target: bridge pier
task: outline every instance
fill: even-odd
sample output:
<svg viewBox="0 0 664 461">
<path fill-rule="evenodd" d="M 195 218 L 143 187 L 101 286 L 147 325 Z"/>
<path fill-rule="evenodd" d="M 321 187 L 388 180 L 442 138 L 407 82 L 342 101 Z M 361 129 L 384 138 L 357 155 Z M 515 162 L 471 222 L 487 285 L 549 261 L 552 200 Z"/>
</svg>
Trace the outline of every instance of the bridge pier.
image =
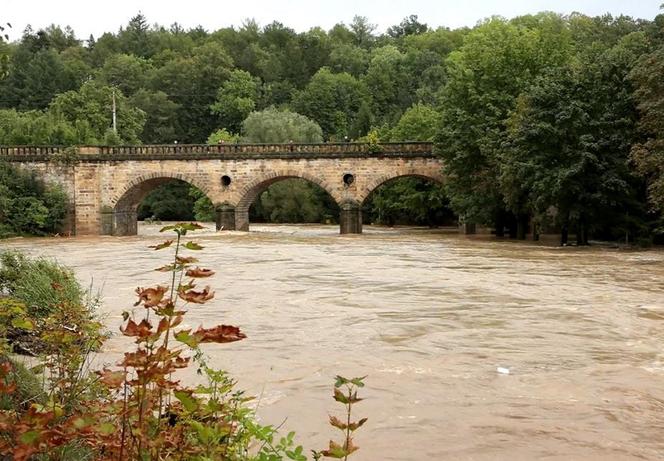
<svg viewBox="0 0 664 461">
<path fill-rule="evenodd" d="M 466 222 L 464 223 L 460 223 L 459 226 L 460 233 L 465 235 L 469 235 L 476 234 L 477 231 L 475 223 Z"/>
<path fill-rule="evenodd" d="M 360 204 L 353 202 L 345 202 L 340 205 L 340 234 L 362 234 L 362 213 Z"/>
<path fill-rule="evenodd" d="M 216 209 L 216 231 L 225 230 L 236 230 L 236 215 L 235 208 L 231 205 L 225 204 L 221 204 Z"/>
<path fill-rule="evenodd" d="M 245 208 L 237 207 L 234 212 L 235 220 L 235 230 L 249 232 L 249 209 Z"/>
<path fill-rule="evenodd" d="M 126 236 L 137 235 L 137 225 L 137 210 L 111 210 L 109 211 L 102 211 L 101 216 L 101 234 L 103 235 Z"/>
</svg>

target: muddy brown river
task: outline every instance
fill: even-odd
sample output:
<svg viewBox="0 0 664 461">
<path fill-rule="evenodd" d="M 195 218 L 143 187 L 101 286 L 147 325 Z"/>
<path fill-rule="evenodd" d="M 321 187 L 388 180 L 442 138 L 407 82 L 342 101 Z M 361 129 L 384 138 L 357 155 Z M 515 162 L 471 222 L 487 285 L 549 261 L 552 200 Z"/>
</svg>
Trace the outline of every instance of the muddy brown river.
<svg viewBox="0 0 664 461">
<path fill-rule="evenodd" d="M 198 239 L 206 248 L 200 259 L 218 273 L 208 282 L 217 290 L 214 302 L 190 309 L 186 319 L 191 327 L 228 323 L 241 326 L 249 338 L 237 343 L 207 347 L 212 364 L 229 370 L 242 388 L 260 397 L 258 415 L 264 423 L 283 424 L 283 431 L 294 430 L 305 449 L 323 448 L 334 433 L 326 419 L 339 409 L 330 396 L 334 375 L 368 375 L 356 415 L 369 417 L 368 424 L 357 433 L 354 460 L 600 460 L 664 459 L 664 250 L 633 251 L 602 248 L 564 248 L 414 229 L 388 230 L 368 227 L 362 236 L 338 236 L 336 226 L 255 226 L 250 234 L 203 232 Z M 117 333 L 123 310 L 132 307 L 135 288 L 166 280 L 153 269 L 165 262 L 167 254 L 146 249 L 161 239 L 155 226 L 143 226 L 139 237 L 106 237 L 59 239 L 17 239 L 0 242 L 1 247 L 21 248 L 33 255 L 47 255 L 74 268 L 81 281 L 102 291 L 106 324 Z M 101 361 L 114 362 L 128 342 L 118 333 L 107 344 Z"/>
</svg>

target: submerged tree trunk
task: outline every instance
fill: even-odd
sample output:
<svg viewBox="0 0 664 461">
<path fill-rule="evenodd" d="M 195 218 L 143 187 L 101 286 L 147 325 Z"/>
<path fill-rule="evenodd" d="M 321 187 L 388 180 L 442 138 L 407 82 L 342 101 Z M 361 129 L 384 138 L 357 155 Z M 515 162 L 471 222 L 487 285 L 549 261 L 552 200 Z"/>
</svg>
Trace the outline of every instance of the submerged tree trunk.
<svg viewBox="0 0 664 461">
<path fill-rule="evenodd" d="M 561 246 L 565 246 L 568 245 L 569 233 L 569 212 L 567 212 L 564 216 L 564 218 L 562 222 L 561 231 Z"/>
<path fill-rule="evenodd" d="M 533 225 L 532 233 L 533 241 L 539 241 L 540 239 L 540 226 L 538 222 L 537 221 L 533 221 L 532 227 Z"/>
<path fill-rule="evenodd" d="M 518 226 L 516 220 L 515 222 L 511 222 L 509 226 L 509 237 L 512 239 L 516 239 L 518 234 Z"/>
<path fill-rule="evenodd" d="M 496 237 L 504 237 L 505 233 L 504 230 L 505 225 L 504 220 L 504 214 L 503 212 L 499 212 L 496 216 L 494 223 L 495 229 L 495 233 Z"/>
<path fill-rule="evenodd" d="M 516 238 L 520 240 L 525 240 L 527 232 L 528 226 L 529 216 L 524 214 L 517 215 L 516 234 Z"/>
<path fill-rule="evenodd" d="M 586 217 L 582 214 L 579 219 L 577 230 L 577 246 L 585 246 L 589 244 L 589 237 L 588 226 L 586 221 Z"/>
</svg>

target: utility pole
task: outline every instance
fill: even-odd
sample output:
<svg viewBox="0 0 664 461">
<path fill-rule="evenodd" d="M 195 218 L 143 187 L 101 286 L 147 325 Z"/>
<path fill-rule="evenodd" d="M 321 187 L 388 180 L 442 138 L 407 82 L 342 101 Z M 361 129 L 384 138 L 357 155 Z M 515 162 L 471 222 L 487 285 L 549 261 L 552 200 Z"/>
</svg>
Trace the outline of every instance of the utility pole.
<svg viewBox="0 0 664 461">
<path fill-rule="evenodd" d="M 112 122 L 113 130 L 117 135 L 116 115 L 116 103 L 115 92 L 115 88 L 113 88 L 112 95 Z"/>
</svg>

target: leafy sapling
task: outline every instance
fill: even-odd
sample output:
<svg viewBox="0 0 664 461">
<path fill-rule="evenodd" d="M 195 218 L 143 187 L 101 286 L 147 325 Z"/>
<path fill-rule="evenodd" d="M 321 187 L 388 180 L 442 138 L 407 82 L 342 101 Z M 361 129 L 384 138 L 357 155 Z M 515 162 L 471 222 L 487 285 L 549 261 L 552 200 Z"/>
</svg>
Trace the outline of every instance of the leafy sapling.
<svg viewBox="0 0 664 461">
<path fill-rule="evenodd" d="M 347 460 L 348 456 L 360 448 L 353 443 L 353 438 L 354 432 L 367 422 L 367 418 L 363 418 L 357 421 L 351 421 L 351 416 L 353 405 L 364 399 L 357 397 L 358 389 L 364 387 L 364 380 L 367 376 L 348 379 L 338 375 L 335 382 L 333 399 L 345 406 L 345 421 L 335 416 L 330 416 L 330 424 L 342 432 L 344 437 L 342 442 L 338 443 L 330 440 L 328 449 L 320 451 L 313 451 L 313 456 L 314 460 L 319 460 L 323 457 Z"/>
</svg>

